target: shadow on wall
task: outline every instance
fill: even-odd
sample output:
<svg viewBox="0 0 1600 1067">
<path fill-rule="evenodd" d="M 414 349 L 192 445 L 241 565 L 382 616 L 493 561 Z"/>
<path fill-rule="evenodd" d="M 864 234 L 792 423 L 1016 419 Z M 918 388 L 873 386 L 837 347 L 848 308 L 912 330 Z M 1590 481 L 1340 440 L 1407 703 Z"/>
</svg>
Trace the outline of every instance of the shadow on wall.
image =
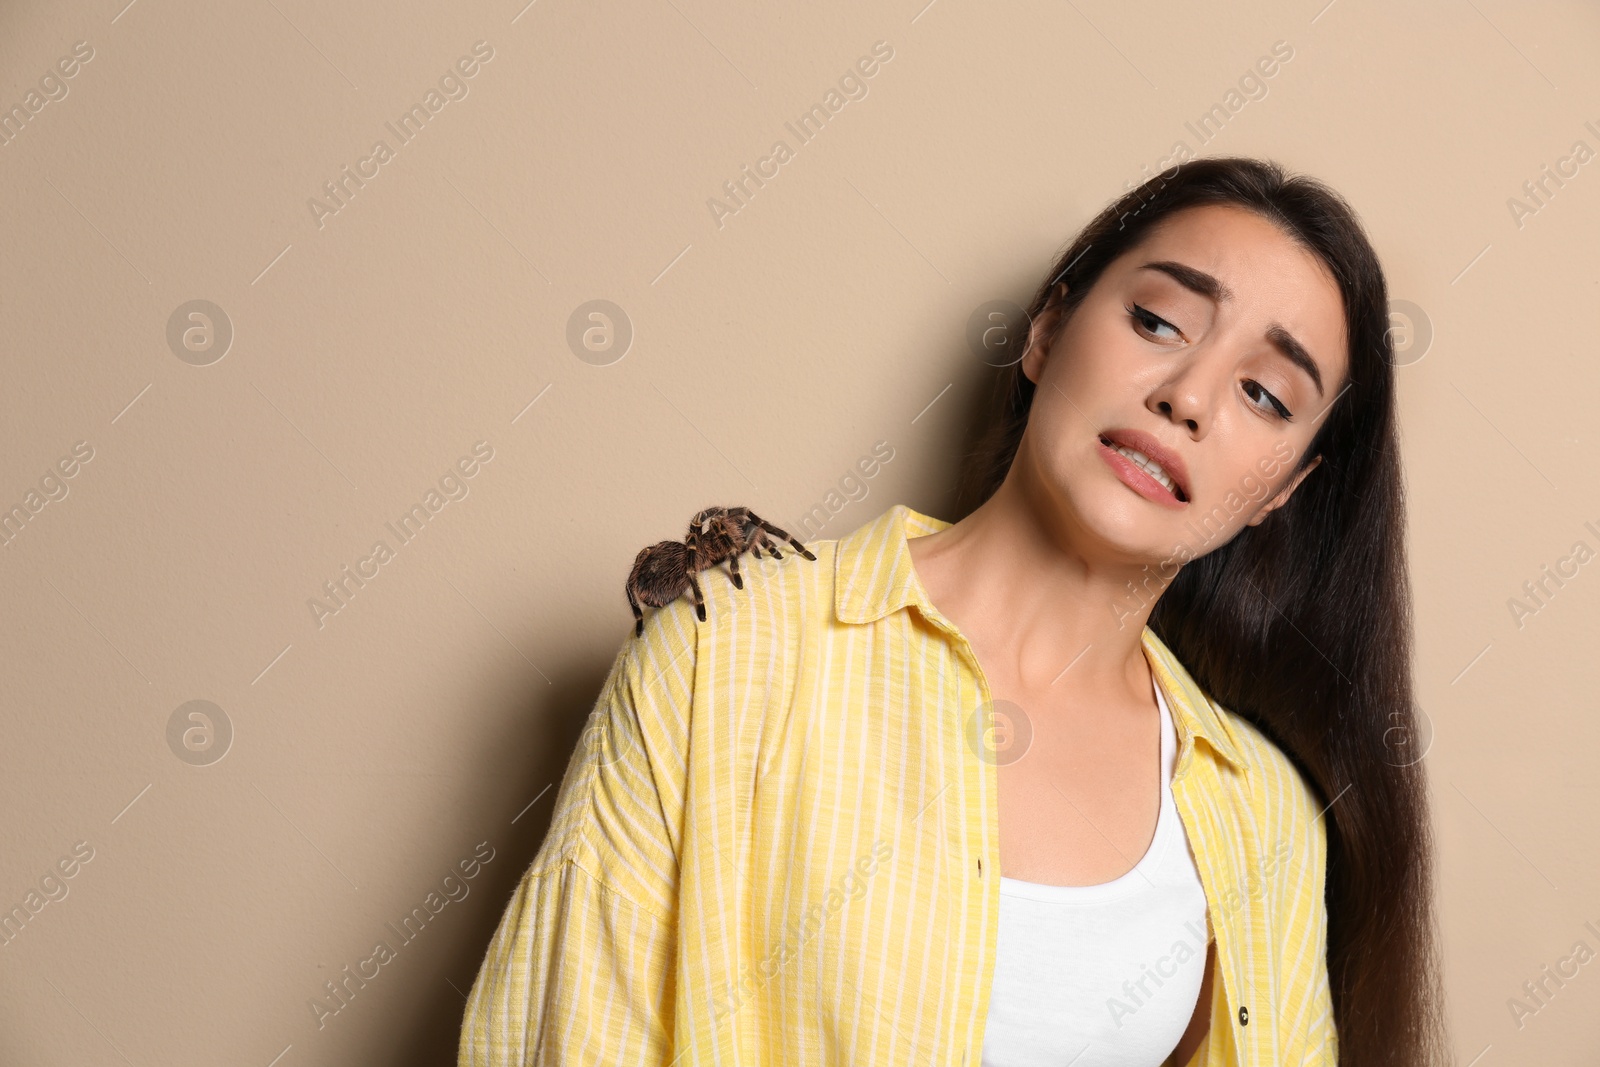
<svg viewBox="0 0 1600 1067">
<path fill-rule="evenodd" d="M 527 714 L 503 719 L 505 732 L 479 754 L 476 763 L 485 779 L 508 784 L 502 793 L 522 798 L 475 841 L 486 837 L 497 851 L 493 862 L 484 865 L 468 896 L 450 908 L 459 911 L 454 922 L 421 936 L 437 938 L 426 950 L 432 976 L 421 983 L 428 992 L 426 1002 L 404 1006 L 404 1017 L 399 1020 L 408 1037 L 397 1044 L 399 1055 L 392 1061 L 405 1067 L 434 1067 L 455 1063 L 466 999 L 507 903 L 545 838 L 564 771 L 581 737 L 618 647 L 597 648 L 597 660 L 552 671 L 552 686 L 531 691 L 523 704 Z M 551 786 L 520 818 L 517 812 L 547 786 Z M 629 626 L 615 629 L 619 643 L 632 634 Z M 513 789 L 508 783 L 525 783 L 525 788 Z"/>
<path fill-rule="evenodd" d="M 431 1067 L 455 1063 L 465 1000 L 510 897 L 539 849 L 548 830 L 556 794 L 569 761 L 581 737 L 619 645 L 597 640 L 590 663 L 555 672 L 550 689 L 529 691 L 526 716 L 507 721 L 506 733 L 480 753 L 477 764 L 485 777 L 499 783 L 525 783 L 525 789 L 505 791 L 526 798 L 515 802 L 518 809 L 548 785 L 550 789 L 513 825 L 501 825 L 483 831 L 498 853 L 474 882 L 472 894 L 460 903 L 458 921 L 440 930 L 440 939 L 426 950 L 435 975 L 423 983 L 431 991 L 425 1004 L 409 1006 L 408 1039 L 397 1062 L 404 1067 Z M 963 432 L 949 435 L 946 467 L 939 467 L 926 495 L 931 515 L 955 520 L 959 456 L 976 441 L 988 419 L 988 398 L 1000 370 L 970 366 L 958 376 L 961 407 L 952 420 Z M 862 459 L 875 474 L 894 457 L 893 445 L 879 440 L 876 455 Z M 594 587 L 609 591 L 614 575 L 595 575 Z M 616 631 L 618 643 L 632 632 L 625 625 Z M 516 722 L 532 723 L 528 729 L 518 729 Z M 504 812 L 507 823 L 518 811 Z M 795 530 L 803 540 L 815 537 Z"/>
</svg>

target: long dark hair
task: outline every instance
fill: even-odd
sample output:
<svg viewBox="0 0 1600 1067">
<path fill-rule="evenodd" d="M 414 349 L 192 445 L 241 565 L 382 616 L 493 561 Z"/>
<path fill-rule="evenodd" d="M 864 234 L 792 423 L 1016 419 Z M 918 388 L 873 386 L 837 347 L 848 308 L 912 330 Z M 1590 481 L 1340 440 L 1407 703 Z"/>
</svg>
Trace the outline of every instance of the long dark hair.
<svg viewBox="0 0 1600 1067">
<path fill-rule="evenodd" d="M 1026 309 L 1031 323 L 1049 308 L 1061 309 L 1047 335 L 1032 340 L 1049 345 L 1106 267 L 1176 210 L 1204 204 L 1239 205 L 1271 221 L 1327 265 L 1342 295 L 1349 340 L 1348 388 L 1336 399 L 1299 464 L 1323 458 L 1286 504 L 1217 549 L 1183 566 L 1154 607 L 1149 624 L 1214 700 L 1258 726 L 1297 765 L 1327 806 L 1327 959 L 1341 1064 L 1369 1067 L 1444 1062 L 1443 1003 L 1433 922 L 1432 839 L 1412 696 L 1410 591 L 1404 555 L 1403 489 L 1397 449 L 1393 360 L 1385 276 L 1354 212 L 1341 196 L 1313 178 L 1291 175 L 1271 161 L 1225 157 L 1183 162 L 1115 200 L 1081 231 L 1053 266 Z M 999 372 L 990 409 L 961 471 L 956 518 L 967 515 L 998 489 L 1015 455 L 1036 389 L 1016 362 Z"/>
</svg>

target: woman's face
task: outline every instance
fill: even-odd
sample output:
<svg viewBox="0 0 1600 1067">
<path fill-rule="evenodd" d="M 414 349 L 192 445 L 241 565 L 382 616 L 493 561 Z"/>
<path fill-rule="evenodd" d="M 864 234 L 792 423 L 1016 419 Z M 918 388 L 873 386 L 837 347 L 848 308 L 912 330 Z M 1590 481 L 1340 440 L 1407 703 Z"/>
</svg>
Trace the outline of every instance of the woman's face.
<svg viewBox="0 0 1600 1067">
<path fill-rule="evenodd" d="M 1248 210 L 1226 205 L 1204 205 L 1175 212 L 1106 268 L 1048 351 L 1036 343 L 1024 356 L 1021 367 L 1037 387 L 1018 456 L 1023 487 L 1076 533 L 1099 543 L 1100 551 L 1124 562 L 1189 561 L 1215 549 L 1283 503 L 1312 468 L 1294 473 L 1332 402 L 1344 387 L 1347 347 L 1342 301 L 1336 284 L 1321 263 L 1273 224 Z M 1056 312 L 1046 312 L 1035 325 L 1036 336 L 1052 323 Z"/>
</svg>

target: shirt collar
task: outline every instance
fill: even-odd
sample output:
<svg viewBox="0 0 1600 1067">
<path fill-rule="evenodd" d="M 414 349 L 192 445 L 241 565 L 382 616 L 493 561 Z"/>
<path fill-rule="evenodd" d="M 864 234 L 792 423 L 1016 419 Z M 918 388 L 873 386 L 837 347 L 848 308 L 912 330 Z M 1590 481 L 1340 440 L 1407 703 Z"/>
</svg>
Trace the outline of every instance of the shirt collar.
<svg viewBox="0 0 1600 1067">
<path fill-rule="evenodd" d="M 909 538 L 929 534 L 953 525 L 898 503 L 838 541 L 835 556 L 835 613 L 840 622 L 853 624 L 870 623 L 911 604 L 928 616 L 939 617 L 915 572 L 907 542 Z M 1246 765 L 1225 717 L 1168 647 L 1146 626 L 1141 636 L 1146 658 L 1181 732 L 1198 736 L 1241 774 Z"/>
</svg>

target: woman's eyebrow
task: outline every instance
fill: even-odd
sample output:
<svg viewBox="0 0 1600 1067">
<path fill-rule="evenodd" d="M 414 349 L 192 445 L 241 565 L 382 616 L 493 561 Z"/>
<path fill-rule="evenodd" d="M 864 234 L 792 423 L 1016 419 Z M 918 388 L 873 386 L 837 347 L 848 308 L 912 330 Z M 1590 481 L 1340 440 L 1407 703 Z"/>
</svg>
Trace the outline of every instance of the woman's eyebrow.
<svg viewBox="0 0 1600 1067">
<path fill-rule="evenodd" d="M 1156 270 L 1169 275 L 1185 287 L 1219 304 L 1231 301 L 1234 295 L 1233 291 L 1219 279 L 1208 273 L 1175 261 L 1155 261 L 1143 265 L 1140 269 Z"/>
<path fill-rule="evenodd" d="M 1233 300 L 1234 293 L 1224 282 L 1209 273 L 1175 261 L 1154 261 L 1143 265 L 1139 269 L 1155 270 L 1166 274 L 1188 289 L 1219 304 Z M 1265 337 L 1282 354 L 1311 378 L 1320 396 L 1325 392 L 1320 372 L 1317 365 L 1303 345 L 1281 324 L 1274 322 L 1269 325 Z"/>
<path fill-rule="evenodd" d="M 1318 392 L 1319 398 L 1325 394 L 1319 369 L 1307 351 L 1289 331 L 1279 323 L 1271 323 L 1266 333 L 1267 339 L 1285 356 L 1311 378 Z"/>
</svg>

